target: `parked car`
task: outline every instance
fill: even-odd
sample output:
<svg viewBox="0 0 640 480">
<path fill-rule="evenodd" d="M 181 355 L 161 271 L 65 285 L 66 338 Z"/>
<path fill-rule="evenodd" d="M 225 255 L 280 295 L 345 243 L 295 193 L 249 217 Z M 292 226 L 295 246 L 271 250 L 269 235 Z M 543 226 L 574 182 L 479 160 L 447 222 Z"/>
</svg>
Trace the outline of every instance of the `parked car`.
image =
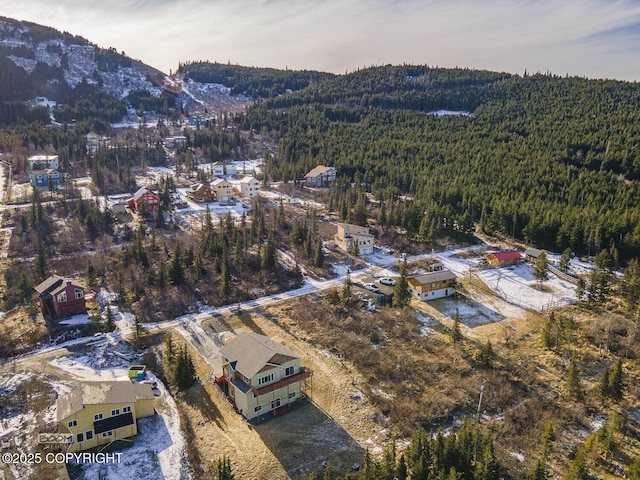
<svg viewBox="0 0 640 480">
<path fill-rule="evenodd" d="M 379 283 L 384 284 L 382 285 L 394 286 L 395 284 L 395 280 L 389 277 L 384 277 L 379 279 Z"/>
<path fill-rule="evenodd" d="M 365 283 L 363 286 L 363 288 L 376 293 L 380 292 L 380 288 L 376 285 L 373 283 Z"/>
</svg>

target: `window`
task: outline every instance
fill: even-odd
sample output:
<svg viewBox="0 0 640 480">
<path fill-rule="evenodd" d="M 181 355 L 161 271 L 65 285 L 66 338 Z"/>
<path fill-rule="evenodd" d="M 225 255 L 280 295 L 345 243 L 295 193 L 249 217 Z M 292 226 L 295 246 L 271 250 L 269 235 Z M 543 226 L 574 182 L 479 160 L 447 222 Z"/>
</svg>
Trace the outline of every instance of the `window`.
<svg viewBox="0 0 640 480">
<path fill-rule="evenodd" d="M 113 431 L 109 431 L 102 433 L 103 438 L 107 438 L 113 436 Z"/>
<path fill-rule="evenodd" d="M 80 433 L 76 435 L 76 438 L 77 442 L 81 442 L 84 441 L 84 434 L 82 433 Z"/>
<path fill-rule="evenodd" d="M 90 430 L 90 431 L 85 432 L 86 440 L 91 440 L 93 437 L 93 431 Z"/>
<path fill-rule="evenodd" d="M 288 398 L 294 398 L 296 396 L 296 392 L 291 392 L 290 394 L 289 392 Z"/>
<path fill-rule="evenodd" d="M 77 426 L 78 424 L 77 420 L 73 420 L 68 422 L 68 426 L 69 428 Z"/>
<path fill-rule="evenodd" d="M 127 413 L 131 412 L 131 406 L 126 406 L 122 408 L 123 415 L 125 413 Z"/>
<path fill-rule="evenodd" d="M 285 369 L 285 376 L 289 376 L 294 374 L 295 368 L 294 366 L 290 366 Z"/>
<path fill-rule="evenodd" d="M 258 380 L 258 384 L 260 385 L 273 381 L 274 377 L 274 374 L 270 374 L 263 377 L 260 377 Z"/>
<path fill-rule="evenodd" d="M 102 420 L 103 418 L 103 414 L 101 413 L 97 414 L 95 414 L 94 417 L 94 422 L 97 421 Z"/>
<path fill-rule="evenodd" d="M 274 409 L 280 407 L 281 403 L 281 402 L 280 398 L 277 398 L 271 401 L 271 409 Z"/>
<path fill-rule="evenodd" d="M 256 405 L 258 406 L 254 407 L 254 412 L 258 412 L 262 410 L 262 405 Z"/>
<path fill-rule="evenodd" d="M 78 299 L 83 298 L 83 291 L 80 289 L 75 289 L 75 298 Z"/>
<path fill-rule="evenodd" d="M 111 411 L 111 416 L 115 416 L 120 415 L 120 409 L 115 409 Z"/>
<path fill-rule="evenodd" d="M 61 292 L 61 293 L 57 295 L 57 301 L 60 302 L 65 302 L 67 301 L 67 297 L 66 292 Z"/>
</svg>

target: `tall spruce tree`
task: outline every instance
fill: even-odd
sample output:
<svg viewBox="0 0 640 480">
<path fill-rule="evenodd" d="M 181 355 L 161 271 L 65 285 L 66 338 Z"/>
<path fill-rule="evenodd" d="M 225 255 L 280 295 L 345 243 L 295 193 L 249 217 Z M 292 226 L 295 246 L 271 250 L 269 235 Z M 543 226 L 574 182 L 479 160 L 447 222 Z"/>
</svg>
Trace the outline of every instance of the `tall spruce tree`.
<svg viewBox="0 0 640 480">
<path fill-rule="evenodd" d="M 408 306 L 411 298 L 411 294 L 408 287 L 408 278 L 407 280 L 408 269 L 406 257 L 400 267 L 399 272 L 400 276 L 396 281 L 393 291 L 393 306 L 401 308 Z"/>
</svg>

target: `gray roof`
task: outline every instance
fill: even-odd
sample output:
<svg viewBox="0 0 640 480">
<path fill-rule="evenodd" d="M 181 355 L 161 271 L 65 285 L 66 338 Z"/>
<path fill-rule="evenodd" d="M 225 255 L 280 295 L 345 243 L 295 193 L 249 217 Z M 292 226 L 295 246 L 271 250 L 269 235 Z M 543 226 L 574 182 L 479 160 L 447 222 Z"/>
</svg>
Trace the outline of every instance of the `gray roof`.
<svg viewBox="0 0 640 480">
<path fill-rule="evenodd" d="M 525 250 L 525 256 L 531 256 L 536 258 L 540 257 L 539 256 L 542 252 L 542 250 L 534 248 L 529 248 Z"/>
<path fill-rule="evenodd" d="M 441 281 L 450 280 L 454 280 L 457 278 L 455 274 L 449 270 L 441 270 L 443 271 L 430 272 L 420 275 L 409 277 L 409 280 L 414 280 L 422 284 L 428 284 Z"/>
<path fill-rule="evenodd" d="M 269 363 L 276 355 L 280 355 L 293 358 L 298 358 L 300 357 L 287 348 L 265 336 L 256 334 L 252 332 L 242 332 L 219 350 L 220 352 L 229 363 L 236 362 L 234 369 L 241 373 L 246 377 L 250 379 Z"/>
<path fill-rule="evenodd" d="M 35 287 L 35 290 L 40 294 L 50 294 L 54 295 L 64 288 L 68 281 L 72 285 L 78 288 L 85 289 L 85 287 L 74 280 L 69 278 L 62 277 L 54 274 Z"/>
<path fill-rule="evenodd" d="M 105 381 L 103 382 L 83 382 L 74 390 L 58 398 L 56 405 L 56 413 L 58 422 L 80 411 L 85 405 L 106 404 L 131 403 L 132 404 L 139 400 L 154 400 L 154 396 L 151 385 L 145 384 L 133 384 L 128 381 Z"/>
</svg>

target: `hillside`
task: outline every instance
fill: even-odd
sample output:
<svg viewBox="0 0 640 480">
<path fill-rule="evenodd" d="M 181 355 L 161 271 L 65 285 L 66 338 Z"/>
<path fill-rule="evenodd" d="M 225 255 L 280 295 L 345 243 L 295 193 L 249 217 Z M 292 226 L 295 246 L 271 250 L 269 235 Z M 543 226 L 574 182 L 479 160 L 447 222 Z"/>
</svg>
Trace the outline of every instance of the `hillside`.
<svg viewBox="0 0 640 480">
<path fill-rule="evenodd" d="M 367 69 L 314 84 L 307 88 L 264 101 L 250 109 L 243 122 L 244 128 L 265 128 L 279 140 L 279 154 L 265 168 L 274 180 L 297 180 L 317 164 L 334 165 L 345 186 L 353 182 L 384 203 L 383 224 L 405 228 L 416 240 L 429 241 L 446 236 L 455 238 L 467 235 L 478 222 L 486 233 L 502 232 L 545 248 L 561 251 L 567 248 L 584 255 L 596 253 L 601 248 L 615 246 L 622 258 L 637 257 L 640 250 L 640 154 L 639 115 L 640 86 L 634 83 L 537 75 L 520 76 L 464 69 L 442 69 L 425 66 L 386 66 Z M 348 210 L 354 207 L 357 192 L 347 195 L 348 189 L 335 190 L 333 208 L 342 208 L 341 219 L 349 219 Z"/>
</svg>

